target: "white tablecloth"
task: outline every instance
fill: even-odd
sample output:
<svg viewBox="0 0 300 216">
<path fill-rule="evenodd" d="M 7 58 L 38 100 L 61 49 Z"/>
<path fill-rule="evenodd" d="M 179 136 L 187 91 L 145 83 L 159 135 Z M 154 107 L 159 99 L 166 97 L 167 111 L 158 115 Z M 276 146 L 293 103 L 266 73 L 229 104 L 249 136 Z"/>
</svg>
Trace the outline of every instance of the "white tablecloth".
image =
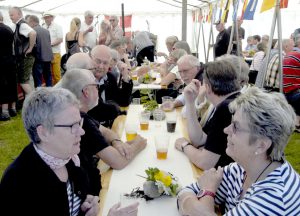
<svg viewBox="0 0 300 216">
<path fill-rule="evenodd" d="M 149 130 L 145 131 L 138 130 L 138 134 L 148 139 L 147 140 L 147 147 L 139 154 L 136 157 L 128 166 L 121 170 L 113 170 L 112 176 L 104 206 L 103 215 L 106 216 L 111 206 L 120 201 L 120 195 L 123 193 L 129 193 L 134 188 L 138 187 L 142 188 L 143 183 L 145 179 L 138 176 L 137 175 L 147 176 L 144 171 L 149 167 L 155 167 L 170 172 L 179 179 L 179 183 L 183 186 L 187 185 L 194 181 L 193 174 L 190 162 L 184 154 L 175 149 L 174 143 L 177 138 L 182 137 L 180 124 L 177 124 L 175 133 L 168 133 L 166 129 L 166 121 L 157 122 L 155 121 L 150 121 Z M 140 200 L 139 211 L 138 215 L 145 216 L 163 216 L 170 215 L 174 216 L 179 215 L 177 208 L 176 199 L 168 196 L 163 196 L 150 201 Z M 154 140 L 154 136 L 163 136 L 167 134 L 171 136 L 167 160 L 157 160 L 156 155 Z M 128 112 L 126 122 L 139 124 L 138 119 L 138 113 L 142 111 L 142 105 L 130 105 Z M 122 138 L 122 140 L 126 140 L 124 131 Z"/>
</svg>

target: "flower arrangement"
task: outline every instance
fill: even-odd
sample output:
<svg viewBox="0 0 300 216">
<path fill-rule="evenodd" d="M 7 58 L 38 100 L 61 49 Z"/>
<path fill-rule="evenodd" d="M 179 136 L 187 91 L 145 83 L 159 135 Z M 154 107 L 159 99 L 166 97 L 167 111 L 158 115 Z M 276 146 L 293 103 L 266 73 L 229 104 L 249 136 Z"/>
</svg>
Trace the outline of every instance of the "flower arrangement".
<svg viewBox="0 0 300 216">
<path fill-rule="evenodd" d="M 145 171 L 147 175 L 146 181 L 143 186 L 144 192 L 144 194 L 148 196 L 148 197 L 155 198 L 160 196 L 164 194 L 172 196 L 176 196 L 177 192 L 180 190 L 180 186 L 177 179 L 171 173 L 160 170 L 157 168 L 149 168 Z"/>
</svg>

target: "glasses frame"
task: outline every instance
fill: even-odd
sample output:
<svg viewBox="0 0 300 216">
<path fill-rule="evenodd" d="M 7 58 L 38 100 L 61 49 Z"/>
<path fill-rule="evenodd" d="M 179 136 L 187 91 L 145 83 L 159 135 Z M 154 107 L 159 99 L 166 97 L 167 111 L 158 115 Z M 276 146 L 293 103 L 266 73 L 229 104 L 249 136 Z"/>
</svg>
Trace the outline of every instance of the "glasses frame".
<svg viewBox="0 0 300 216">
<path fill-rule="evenodd" d="M 74 134 L 75 134 L 78 129 L 81 128 L 82 128 L 84 119 L 82 118 L 81 117 L 80 121 L 76 122 L 72 124 L 67 125 L 65 124 L 54 124 L 53 127 L 71 128 L 69 129 L 71 129 L 71 133 Z"/>
</svg>

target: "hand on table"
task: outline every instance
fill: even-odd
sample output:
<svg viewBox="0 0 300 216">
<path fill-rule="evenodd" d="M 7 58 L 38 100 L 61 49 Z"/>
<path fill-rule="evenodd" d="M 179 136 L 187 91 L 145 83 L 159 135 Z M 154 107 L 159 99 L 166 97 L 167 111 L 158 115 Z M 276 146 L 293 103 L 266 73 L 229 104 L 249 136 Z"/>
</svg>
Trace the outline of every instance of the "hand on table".
<svg viewBox="0 0 300 216">
<path fill-rule="evenodd" d="M 123 143 L 125 142 L 117 141 L 119 142 L 114 142 L 114 143 L 113 147 L 116 148 L 123 157 L 126 157 L 127 160 L 131 160 L 133 157 L 133 153 L 131 147 L 128 143 Z"/>
<path fill-rule="evenodd" d="M 145 148 L 147 144 L 147 140 L 141 136 L 139 135 L 137 135 L 135 139 L 126 143 L 130 144 L 128 145 L 136 144 L 140 146 L 140 148 L 144 149 Z"/>
<path fill-rule="evenodd" d="M 217 168 L 219 169 L 212 168 L 208 170 L 205 170 L 202 175 L 198 178 L 198 184 L 200 188 L 208 190 L 215 193 L 217 190 L 221 182 L 223 175 L 223 168 L 219 167 Z"/>
<path fill-rule="evenodd" d="M 137 201 L 136 203 L 134 203 L 125 207 L 120 208 L 121 204 L 119 203 L 115 204 L 109 211 L 108 216 L 136 216 L 138 212 L 138 208 L 139 204 Z"/>
<path fill-rule="evenodd" d="M 182 151 L 182 144 L 188 142 L 189 142 L 186 138 L 182 137 L 183 138 L 178 138 L 175 142 L 175 148 L 180 151 Z"/>
<path fill-rule="evenodd" d="M 85 216 L 96 216 L 98 215 L 99 207 L 99 197 L 97 196 L 87 195 L 87 196 L 84 202 L 82 203 L 81 208 L 82 211 L 85 212 Z"/>
</svg>

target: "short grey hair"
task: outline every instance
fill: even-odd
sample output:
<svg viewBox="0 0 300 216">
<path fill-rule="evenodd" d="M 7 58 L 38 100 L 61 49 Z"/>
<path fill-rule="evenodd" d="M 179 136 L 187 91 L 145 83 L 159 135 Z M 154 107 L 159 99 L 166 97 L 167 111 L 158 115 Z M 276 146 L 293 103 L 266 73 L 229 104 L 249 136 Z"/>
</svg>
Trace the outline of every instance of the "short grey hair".
<svg viewBox="0 0 300 216">
<path fill-rule="evenodd" d="M 249 79 L 249 66 L 242 57 L 239 57 L 235 55 L 226 54 L 221 56 L 216 59 L 217 61 L 220 60 L 224 60 L 230 62 L 235 68 L 237 72 L 239 81 L 240 81 L 241 86 L 242 86 L 248 83 Z"/>
<path fill-rule="evenodd" d="M 19 7 L 13 6 L 15 7 L 11 7 L 9 10 L 9 11 L 12 10 L 16 10 L 17 11 L 19 15 L 23 17 L 23 13 L 21 8 Z"/>
<path fill-rule="evenodd" d="M 126 43 L 125 42 L 125 41 L 122 42 L 121 40 L 117 39 L 118 40 L 114 40 L 112 41 L 110 46 L 108 47 L 111 49 L 116 49 Z"/>
<path fill-rule="evenodd" d="M 31 21 L 33 21 L 35 24 L 39 24 L 39 18 L 37 16 L 33 15 L 29 15 L 28 19 Z"/>
<path fill-rule="evenodd" d="M 174 45 L 175 48 L 178 49 L 183 49 L 188 53 L 186 54 L 191 54 L 190 48 L 189 44 L 185 41 L 177 41 Z"/>
<path fill-rule="evenodd" d="M 279 161 L 283 158 L 284 154 L 284 150 L 288 142 L 290 136 L 293 132 L 295 128 L 296 119 L 296 115 L 293 109 L 289 104 L 286 99 L 284 95 L 276 92 L 268 93 L 256 87 L 250 87 L 242 94 L 229 104 L 229 108 L 232 113 L 236 112 L 239 108 L 243 114 L 247 119 L 248 124 L 253 136 L 264 137 L 270 139 L 272 142 L 272 144 L 266 153 L 273 161 Z"/>
<path fill-rule="evenodd" d="M 177 62 L 177 66 L 179 64 L 183 64 L 185 63 L 192 67 L 200 67 L 200 62 L 195 56 L 191 55 L 186 55 L 182 56 Z"/>
<path fill-rule="evenodd" d="M 111 14 L 110 19 L 113 18 L 118 24 L 119 20 L 118 16 L 114 15 L 112 15 Z"/>
<path fill-rule="evenodd" d="M 213 93 L 219 96 L 224 96 L 226 95 L 234 92 L 240 90 L 240 83 L 238 77 L 239 77 L 235 67 L 229 62 L 225 60 L 218 60 L 220 61 L 208 62 L 205 66 L 204 64 L 204 68 L 203 77 L 205 82 L 210 85 L 211 89 L 212 89 Z"/>
<path fill-rule="evenodd" d="M 170 57 L 173 57 L 177 63 L 178 60 L 179 59 L 183 56 L 188 54 L 187 53 L 184 49 L 183 49 L 175 49 L 177 50 L 173 50 L 170 54 Z"/>
<path fill-rule="evenodd" d="M 120 56 L 117 50 L 113 49 L 110 49 L 110 55 L 111 53 L 112 60 L 119 61 L 120 61 Z"/>
<path fill-rule="evenodd" d="M 84 12 L 84 17 L 90 16 L 94 16 L 94 12 L 93 12 L 89 10 L 88 10 Z"/>
<path fill-rule="evenodd" d="M 82 91 L 86 85 L 91 84 L 91 80 L 95 80 L 95 78 L 92 72 L 88 70 L 82 69 L 72 69 L 68 71 L 67 71 L 63 77 L 61 81 L 61 83 L 60 87 L 67 89 L 70 91 L 80 100 L 80 99 L 82 95 Z"/>
<path fill-rule="evenodd" d="M 177 36 L 169 36 L 168 38 L 167 36 L 165 43 L 168 44 L 172 45 L 172 46 L 177 42 L 179 41 Z"/>
<path fill-rule="evenodd" d="M 87 53 L 76 53 L 71 56 L 70 57 L 66 63 L 66 69 L 69 70 L 77 68 L 80 69 L 90 69 L 89 67 L 91 66 L 92 62 L 92 60 Z"/>
<path fill-rule="evenodd" d="M 54 121 L 55 117 L 59 112 L 64 110 L 67 107 L 71 105 L 77 107 L 79 110 L 79 103 L 75 96 L 69 91 L 65 89 L 48 87 L 49 88 L 42 87 L 37 90 L 32 92 L 25 100 L 23 106 L 22 113 L 23 123 L 29 137 L 33 143 L 38 144 L 42 141 L 41 140 L 37 132 L 37 126 L 42 125 L 51 131 L 53 130 L 55 122 Z"/>
</svg>

